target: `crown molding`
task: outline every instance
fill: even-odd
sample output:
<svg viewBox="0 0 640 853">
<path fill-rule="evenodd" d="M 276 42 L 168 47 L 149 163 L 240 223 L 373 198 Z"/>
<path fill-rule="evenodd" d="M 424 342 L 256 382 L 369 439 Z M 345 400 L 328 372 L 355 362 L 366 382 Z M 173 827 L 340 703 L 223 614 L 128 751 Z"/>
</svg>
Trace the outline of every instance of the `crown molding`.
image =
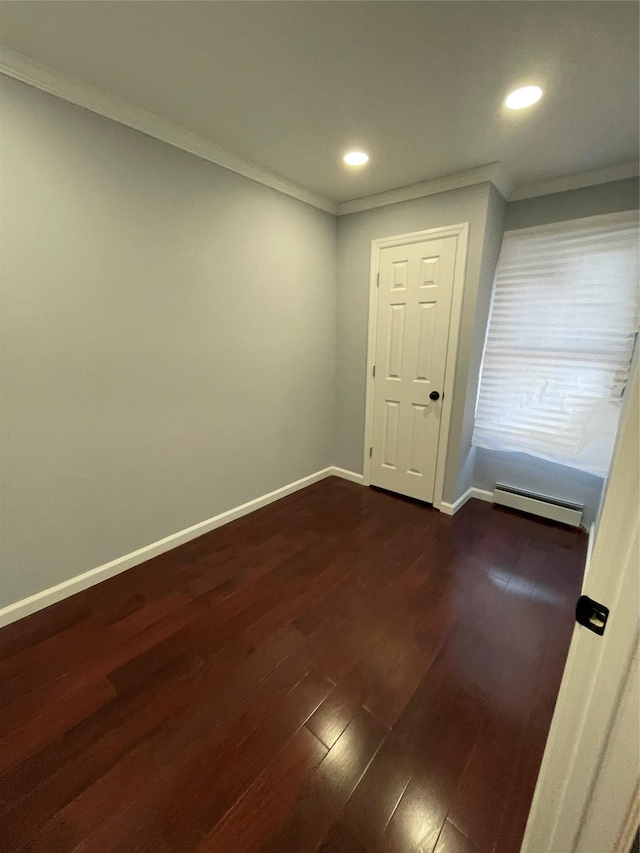
<svg viewBox="0 0 640 853">
<path fill-rule="evenodd" d="M 581 172 L 526 184 L 516 186 L 509 197 L 509 201 L 514 201 L 606 183 L 640 175 L 640 162 L 636 160 L 594 170 Z"/>
<path fill-rule="evenodd" d="M 267 169 L 234 154 L 206 139 L 169 122 L 154 114 L 78 80 L 59 73 L 16 51 L 4 47 L 0 48 L 0 73 L 15 79 L 143 133 L 334 215 L 354 212 L 488 181 L 492 181 L 506 198 L 512 185 L 498 162 L 433 180 L 339 204 L 331 199 L 316 193 Z"/>
<path fill-rule="evenodd" d="M 410 200 L 486 182 L 492 182 L 505 198 L 509 197 L 512 185 L 509 177 L 499 163 L 491 163 L 458 173 L 433 179 L 381 193 L 340 203 L 338 207 L 338 215 L 345 215 L 370 209 Z"/>
<path fill-rule="evenodd" d="M 77 80 L 60 74 L 22 54 L 4 47 L 0 51 L 0 73 L 39 89 L 153 137 L 322 210 L 335 215 L 338 207 L 337 203 L 250 161 L 236 155 L 202 137 L 168 122 L 156 115 Z"/>
<path fill-rule="evenodd" d="M 497 162 L 385 192 L 338 203 L 257 164 L 236 155 L 200 136 L 170 123 L 154 114 L 70 77 L 58 73 L 18 52 L 2 47 L 0 51 L 0 73 L 13 78 L 141 132 L 331 214 L 344 215 L 483 183 L 491 182 L 507 201 L 513 201 L 605 183 L 636 176 L 640 173 L 640 165 L 637 160 L 607 167 L 515 186 L 505 169 Z"/>
</svg>

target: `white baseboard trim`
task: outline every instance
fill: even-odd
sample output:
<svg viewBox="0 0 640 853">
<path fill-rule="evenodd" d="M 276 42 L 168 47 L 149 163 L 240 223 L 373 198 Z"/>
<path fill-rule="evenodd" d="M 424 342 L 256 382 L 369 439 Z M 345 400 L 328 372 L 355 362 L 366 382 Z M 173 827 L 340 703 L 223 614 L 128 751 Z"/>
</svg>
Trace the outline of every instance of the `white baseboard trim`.
<svg viewBox="0 0 640 853">
<path fill-rule="evenodd" d="M 442 501 L 438 508 L 441 513 L 452 516 L 470 499 L 472 490 L 470 489 L 453 503 Z"/>
<path fill-rule="evenodd" d="M 442 501 L 438 509 L 445 514 L 452 516 L 467 503 L 469 499 L 473 498 L 493 503 L 493 493 L 482 489 L 471 487 L 459 498 L 453 504 Z"/>
<path fill-rule="evenodd" d="M 353 472 L 339 467 L 333 466 L 331 469 L 331 474 L 333 475 L 352 482 L 360 484 L 364 484 L 364 475 Z"/>
<path fill-rule="evenodd" d="M 196 524 L 128 554 L 83 573 L 61 583 L 0 609 L 0 627 L 9 624 L 107 579 L 258 509 L 334 474 L 338 476 L 350 475 L 355 478 L 359 475 L 331 467 L 328 467 L 211 518 Z"/>
<path fill-rule="evenodd" d="M 487 502 L 494 503 L 494 496 L 492 491 L 472 487 L 469 491 L 471 492 L 470 497 Z"/>
</svg>

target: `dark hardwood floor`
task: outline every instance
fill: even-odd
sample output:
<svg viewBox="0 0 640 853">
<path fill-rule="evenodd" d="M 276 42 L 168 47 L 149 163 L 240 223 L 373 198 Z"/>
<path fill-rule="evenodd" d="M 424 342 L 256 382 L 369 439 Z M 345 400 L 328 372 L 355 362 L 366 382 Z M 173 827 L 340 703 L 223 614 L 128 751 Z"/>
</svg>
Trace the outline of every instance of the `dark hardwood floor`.
<svg viewBox="0 0 640 853">
<path fill-rule="evenodd" d="M 407 500 L 332 478 L 321 482 L 0 631 L 0 849 L 7 851 L 171 851 L 377 853 L 517 853 L 521 840 L 568 647 L 587 545 L 585 535 L 471 501 L 453 519 Z"/>
</svg>

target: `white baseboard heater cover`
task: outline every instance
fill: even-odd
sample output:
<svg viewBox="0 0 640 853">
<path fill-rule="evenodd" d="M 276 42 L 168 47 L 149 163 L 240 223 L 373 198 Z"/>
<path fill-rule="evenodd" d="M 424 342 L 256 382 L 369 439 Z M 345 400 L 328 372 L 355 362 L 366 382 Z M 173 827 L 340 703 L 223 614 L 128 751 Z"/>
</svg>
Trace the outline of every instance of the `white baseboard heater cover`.
<svg viewBox="0 0 640 853">
<path fill-rule="evenodd" d="M 496 484 L 494 492 L 494 503 L 540 516 L 575 527 L 581 527 L 584 506 L 556 499 L 548 496 L 526 491 L 501 484 Z"/>
</svg>

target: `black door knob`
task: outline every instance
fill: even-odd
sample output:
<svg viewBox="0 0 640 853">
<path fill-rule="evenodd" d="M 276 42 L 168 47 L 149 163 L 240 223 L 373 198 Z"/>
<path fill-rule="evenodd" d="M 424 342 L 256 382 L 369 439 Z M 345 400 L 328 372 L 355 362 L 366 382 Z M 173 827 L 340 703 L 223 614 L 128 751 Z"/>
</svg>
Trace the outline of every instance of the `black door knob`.
<svg viewBox="0 0 640 853">
<path fill-rule="evenodd" d="M 431 400 L 437 401 L 440 397 L 440 393 L 436 391 L 432 391 L 429 396 Z"/>
</svg>

